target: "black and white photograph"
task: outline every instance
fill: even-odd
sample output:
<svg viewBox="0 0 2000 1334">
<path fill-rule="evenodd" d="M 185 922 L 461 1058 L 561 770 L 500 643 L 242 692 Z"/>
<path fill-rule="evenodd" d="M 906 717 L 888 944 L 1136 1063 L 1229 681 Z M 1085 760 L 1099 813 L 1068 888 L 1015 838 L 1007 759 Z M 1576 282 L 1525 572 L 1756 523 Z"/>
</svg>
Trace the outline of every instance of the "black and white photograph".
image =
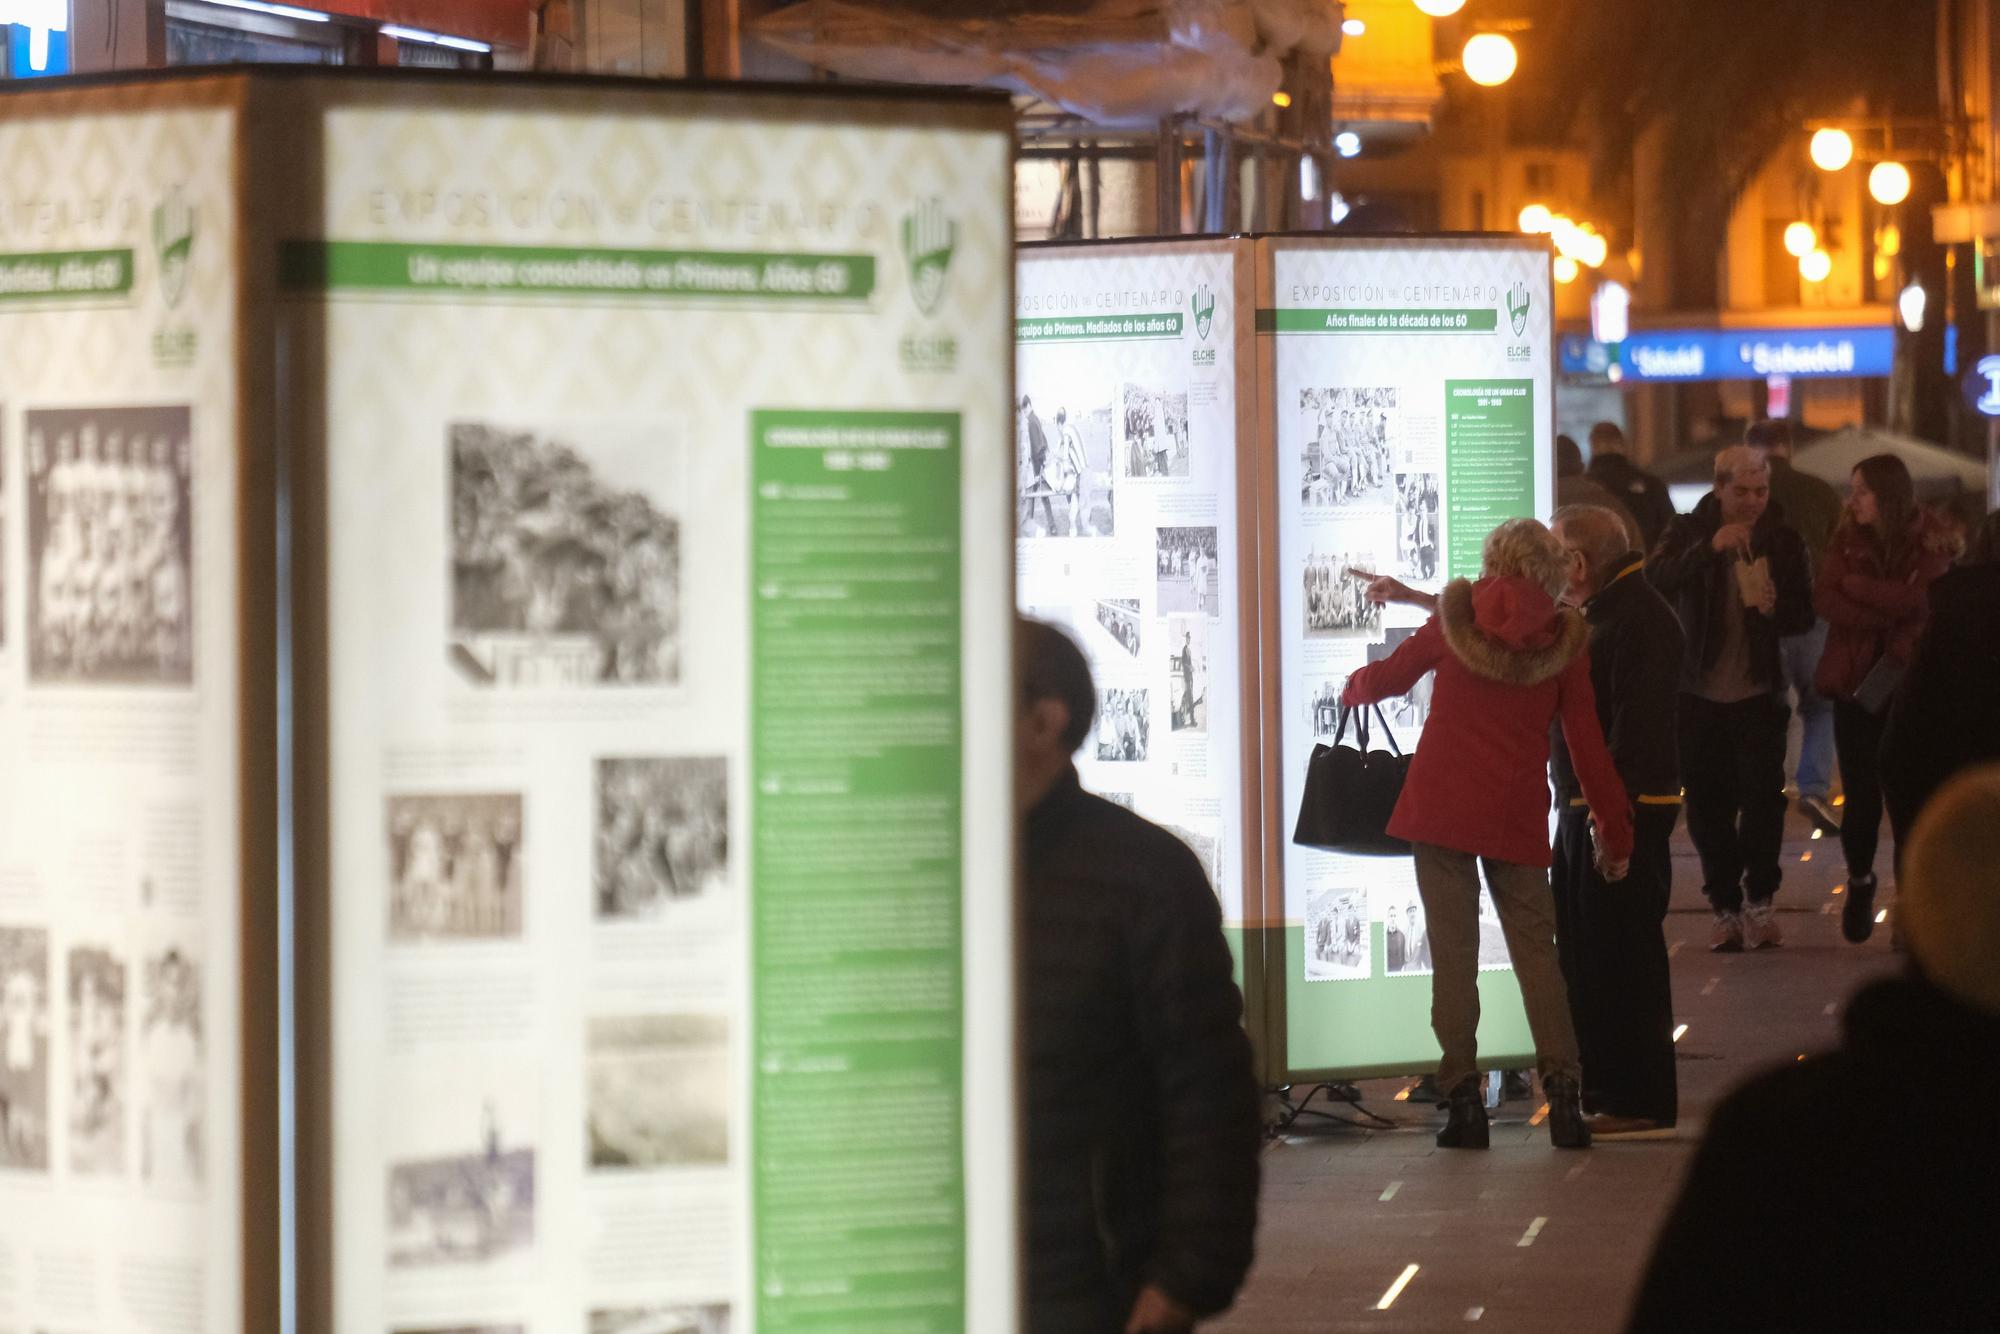
<svg viewBox="0 0 2000 1334">
<path fill-rule="evenodd" d="M 185 406 L 41 410 L 26 414 L 27 653 L 29 681 L 39 685 L 186 686 L 193 681 L 191 410 Z"/>
<path fill-rule="evenodd" d="M 1149 756 L 1150 691 L 1146 688 L 1130 689 L 1099 689 L 1095 758 L 1104 762 L 1144 762 Z"/>
<path fill-rule="evenodd" d="M 1385 975 L 1430 975 L 1434 969 L 1425 915 L 1421 901 L 1413 890 L 1405 894 L 1391 897 L 1384 911 L 1385 955 Z"/>
<path fill-rule="evenodd" d="M 1017 405 L 1017 536 L 1024 538 L 1057 537 L 1110 537 L 1115 535 L 1111 407 L 1056 399 L 1023 393 Z"/>
<path fill-rule="evenodd" d="M 1197 831 L 1184 825 L 1167 822 L 1162 826 L 1190 848 L 1200 861 L 1212 888 L 1220 895 L 1222 882 L 1222 846 L 1219 831 L 1212 827 Z"/>
<path fill-rule="evenodd" d="M 731 1312 L 727 1303 L 688 1304 L 684 1303 L 659 1304 L 594 1309 L 590 1312 L 588 1334 L 729 1334 L 732 1329 Z"/>
<path fill-rule="evenodd" d="M 394 943 L 520 939 L 523 931 L 523 797 L 519 794 L 453 794 L 397 794 L 387 797 L 385 818 L 390 872 L 389 940 Z"/>
<path fill-rule="evenodd" d="M 1439 578 L 1441 541 L 1440 500 L 1440 479 L 1437 473 L 1405 473 L 1395 476 L 1396 504 L 1395 514 L 1397 553 L 1395 574 L 1402 579 L 1423 583 L 1432 582 Z"/>
<path fill-rule="evenodd" d="M 1372 965 L 1367 892 L 1360 888 L 1328 887 L 1309 894 L 1305 942 L 1305 978 L 1309 981 L 1355 980 L 1372 977 Z"/>
<path fill-rule="evenodd" d="M 415 1098 L 402 1120 L 413 1123 L 409 1132 L 452 1147 L 417 1153 L 399 1153 L 392 1145 L 387 1180 L 387 1257 L 390 1268 L 416 1268 L 516 1260 L 534 1244 L 536 1209 L 535 1149 L 526 1141 L 522 1127 L 503 1112 L 504 1101 L 460 1086 L 450 1100 Z"/>
<path fill-rule="evenodd" d="M 1308 638 L 1374 636 L 1382 630 L 1383 607 L 1365 597 L 1370 576 L 1381 572 L 1379 557 L 1374 553 L 1322 553 L 1314 550 L 1306 558 L 1303 573 L 1305 634 Z"/>
<path fill-rule="evenodd" d="M 1128 810 L 1136 811 L 1136 799 L 1134 794 L 1130 792 L 1097 792 L 1096 795 L 1113 804 Z"/>
<path fill-rule="evenodd" d="M 49 1166 L 50 1123 L 50 1005 L 48 932 L 43 928 L 0 927 L 0 1169 L 47 1171 Z"/>
<path fill-rule="evenodd" d="M 1185 390 L 1176 393 L 1129 383 L 1123 386 L 1123 438 L 1126 455 L 1126 476 L 1133 478 L 1186 478 L 1190 472 L 1189 403 Z"/>
<path fill-rule="evenodd" d="M 708 1013 L 592 1017 L 588 1022 L 586 1061 L 586 1104 L 588 1163 L 592 1170 L 644 1169 L 723 1165 L 729 1160 L 729 1119 L 732 1087 L 727 1017 Z"/>
<path fill-rule="evenodd" d="M 68 991 L 70 1054 L 70 1091 L 67 1127 L 69 1170 L 77 1176 L 120 1175 L 126 1171 L 126 1129 L 129 1100 L 129 1059 L 126 1022 L 129 990 L 128 965 L 106 948 L 93 945 L 72 946 L 68 955 Z"/>
<path fill-rule="evenodd" d="M 1191 614 L 1213 618 L 1219 615 L 1219 574 L 1217 528 L 1211 526 L 1194 527 L 1159 527 L 1156 539 L 1156 608 L 1159 615 Z"/>
<path fill-rule="evenodd" d="M 1095 603 L 1095 616 L 1098 625 L 1109 638 L 1130 657 L 1136 658 L 1140 655 L 1142 644 L 1140 605 L 1137 598 L 1098 598 Z"/>
<path fill-rule="evenodd" d="M 1342 675 L 1328 678 L 1315 678 L 1309 682 L 1305 693 L 1307 717 L 1313 741 L 1332 744 L 1338 733 L 1340 699 L 1348 677 Z M 1354 730 L 1350 722 L 1350 734 Z"/>
<path fill-rule="evenodd" d="M 195 961 L 181 948 L 169 947 L 142 958 L 139 1006 L 139 1066 L 140 1176 L 147 1184 L 169 1188 L 192 1188 L 203 1181 L 204 1070 L 200 971 Z"/>
<path fill-rule="evenodd" d="M 601 758 L 597 763 L 597 819 L 595 837 L 595 916 L 601 921 L 641 921 L 661 919 L 677 905 L 713 899 L 726 889 L 729 875 L 728 760 L 720 756 Z"/>
<path fill-rule="evenodd" d="M 1407 693 L 1381 702 L 1382 718 L 1391 728 L 1398 744 L 1406 754 L 1412 753 L 1430 712 L 1436 676 L 1434 672 L 1426 672 Z M 1386 660 L 1408 639 L 1417 632 L 1416 627 L 1394 627 L 1384 630 L 1384 641 L 1367 644 L 1366 661 L 1371 664 Z"/>
<path fill-rule="evenodd" d="M 449 426 L 451 533 L 450 662 L 473 685 L 522 688 L 673 687 L 682 676 L 681 526 L 677 511 L 679 449 L 663 428 L 604 426 L 555 431 L 515 429 L 476 421 Z"/>
<path fill-rule="evenodd" d="M 1170 730 L 1176 734 L 1200 734 L 1209 731 L 1208 683 L 1210 676 L 1208 620 L 1197 616 L 1173 616 L 1166 619 L 1167 668 L 1170 708 Z"/>
<path fill-rule="evenodd" d="M 1511 958 L 1495 903 L 1489 890 L 1482 884 L 1478 899 L 1479 949 L 1478 954 L 1480 971 L 1511 970 Z"/>
<path fill-rule="evenodd" d="M 1299 394 L 1302 419 L 1301 504 L 1308 507 L 1379 507 L 1387 510 L 1393 505 L 1392 452 L 1400 433 L 1397 390 L 1393 387 L 1305 389 Z"/>
</svg>

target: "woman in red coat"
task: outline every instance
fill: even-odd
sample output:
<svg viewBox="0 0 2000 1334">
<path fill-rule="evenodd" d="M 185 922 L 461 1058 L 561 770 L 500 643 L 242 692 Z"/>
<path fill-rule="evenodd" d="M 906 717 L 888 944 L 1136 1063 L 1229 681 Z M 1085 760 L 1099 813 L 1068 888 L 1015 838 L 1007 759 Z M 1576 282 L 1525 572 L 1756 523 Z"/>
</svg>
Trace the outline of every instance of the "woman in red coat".
<svg viewBox="0 0 2000 1334">
<path fill-rule="evenodd" d="M 1815 606 L 1830 629 L 1816 676 L 1817 690 L 1835 702 L 1835 744 L 1845 797 L 1840 833 L 1848 877 L 1842 917 L 1844 935 L 1857 944 L 1872 935 L 1877 882 L 1873 869 L 1884 805 L 1878 757 L 1894 684 L 1912 660 L 1929 613 L 1928 586 L 1949 568 L 1956 554 L 1954 534 L 1915 502 L 1913 482 L 1905 464 L 1892 454 L 1867 457 L 1853 470 L 1847 510 L 1822 560 L 1815 583 Z"/>
<path fill-rule="evenodd" d="M 1567 584 L 1567 554 L 1546 527 L 1529 518 L 1500 524 L 1485 541 L 1483 578 L 1447 584 L 1432 618 L 1385 660 L 1358 670 L 1349 678 L 1341 702 L 1354 707 L 1401 695 L 1435 670 L 1432 709 L 1387 830 L 1411 842 L 1434 962 L 1432 1024 L 1443 1052 L 1437 1082 L 1449 1097 L 1450 1119 L 1437 1141 L 1443 1147 L 1487 1147 L 1488 1129 L 1476 1072 L 1479 868 L 1482 863 L 1523 997 L 1550 1111 L 1551 1140 L 1559 1147 L 1586 1147 L 1590 1139 L 1579 1108 L 1579 1055 L 1555 947 L 1555 909 L 1546 871 L 1550 863 L 1549 725 L 1559 715 L 1596 825 L 1606 879 L 1622 879 L 1633 845 L 1628 799 L 1600 731 L 1589 670 L 1586 624 L 1578 611 L 1557 608 L 1555 597 Z"/>
</svg>

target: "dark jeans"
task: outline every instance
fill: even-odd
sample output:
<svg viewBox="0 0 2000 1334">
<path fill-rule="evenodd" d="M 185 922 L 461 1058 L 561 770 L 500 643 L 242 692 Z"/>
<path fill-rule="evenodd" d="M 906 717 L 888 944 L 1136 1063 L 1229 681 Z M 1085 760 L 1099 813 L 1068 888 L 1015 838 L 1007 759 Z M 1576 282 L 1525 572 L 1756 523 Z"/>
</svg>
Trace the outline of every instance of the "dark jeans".
<svg viewBox="0 0 2000 1334">
<path fill-rule="evenodd" d="M 1703 892 L 1717 912 L 1737 912 L 1746 900 L 1768 904 L 1781 883 L 1780 857 L 1786 804 L 1784 767 L 1790 708 L 1775 693 L 1721 705 L 1684 692 L 1680 697 L 1679 736 L 1688 825 L 1703 868 Z"/>
<path fill-rule="evenodd" d="M 1880 774 L 1879 755 L 1887 714 L 1874 714 L 1849 699 L 1835 700 L 1835 739 L 1845 799 L 1841 815 L 1841 842 L 1850 879 L 1873 873 L 1884 803 Z"/>
<path fill-rule="evenodd" d="M 1564 810 L 1558 826 L 1553 869 L 1558 951 L 1581 1053 L 1583 1101 L 1587 1110 L 1674 1124 L 1678 1113 L 1670 972 L 1663 923 L 1670 897 L 1672 862 L 1669 839 L 1679 817 L 1679 806 L 1641 804 L 1636 809 L 1634 850 L 1627 879 L 1616 883 L 1603 882 L 1593 864 L 1588 812 L 1580 807 Z"/>
</svg>

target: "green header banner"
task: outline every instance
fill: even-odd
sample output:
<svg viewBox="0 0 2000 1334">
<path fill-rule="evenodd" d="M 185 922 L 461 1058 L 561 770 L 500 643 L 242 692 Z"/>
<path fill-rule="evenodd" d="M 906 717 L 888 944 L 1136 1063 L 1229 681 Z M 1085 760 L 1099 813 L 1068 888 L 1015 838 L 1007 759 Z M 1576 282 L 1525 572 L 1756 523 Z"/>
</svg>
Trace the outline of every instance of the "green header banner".
<svg viewBox="0 0 2000 1334">
<path fill-rule="evenodd" d="M 1023 320 L 1017 322 L 1017 343 L 1022 344 L 1056 341 L 1103 341 L 1181 337 L 1184 317 L 1178 312 L 1157 312 L 1143 314 L 1070 317 Z"/>
<path fill-rule="evenodd" d="M 1420 334 L 1491 333 L 1498 328 L 1498 311 L 1494 308 L 1406 308 L 1348 309 L 1265 308 L 1257 311 L 1256 326 L 1258 333 L 1334 334 Z"/>
<path fill-rule="evenodd" d="M 863 302 L 872 296 L 877 278 L 873 255 L 754 252 L 685 251 L 358 242 L 292 241 L 280 246 L 281 286 L 292 292 L 369 291 L 407 293 L 436 292 L 458 295 L 552 295 L 690 299 L 751 299 L 814 302 Z"/>
<path fill-rule="evenodd" d="M 134 281 L 133 251 L 128 248 L 114 249 L 0 254 L 0 301 L 16 302 L 54 300 L 94 299 L 128 296 Z"/>
</svg>

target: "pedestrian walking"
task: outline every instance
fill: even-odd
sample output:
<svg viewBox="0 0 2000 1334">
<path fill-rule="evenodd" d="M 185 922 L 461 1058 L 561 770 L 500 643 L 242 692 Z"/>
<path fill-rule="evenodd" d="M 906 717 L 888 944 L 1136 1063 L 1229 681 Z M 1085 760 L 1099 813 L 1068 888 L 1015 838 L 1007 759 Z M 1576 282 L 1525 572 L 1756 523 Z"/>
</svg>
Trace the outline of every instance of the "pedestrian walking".
<svg viewBox="0 0 2000 1334">
<path fill-rule="evenodd" d="M 1592 505 L 1607 509 L 1619 517 L 1629 532 L 1628 549 L 1644 552 L 1647 547 L 1636 519 L 1625 503 L 1602 485 L 1587 476 L 1581 448 L 1573 438 L 1565 434 L 1556 436 L 1556 486 L 1555 499 L 1557 509 L 1578 505 Z"/>
<path fill-rule="evenodd" d="M 1803 541 L 1769 502 L 1769 464 L 1759 451 L 1735 445 L 1716 454 L 1714 491 L 1670 526 L 1646 568 L 1646 576 L 1676 608 L 1687 645 L 1681 664 L 1678 731 L 1688 827 L 1702 864 L 1704 892 L 1715 914 L 1710 948 L 1721 953 L 1775 947 L 1783 940 L 1774 912 L 1785 809 L 1784 762 L 1790 710 L 1784 698 L 1779 641 L 1810 628 L 1813 616 L 1809 562 Z"/>
<path fill-rule="evenodd" d="M 1585 475 L 1617 498 L 1632 513 L 1647 551 L 1657 544 L 1674 518 L 1675 511 L 1664 482 L 1659 478 L 1640 469 L 1629 460 L 1624 432 L 1615 423 L 1600 420 L 1589 432 L 1590 459 Z"/>
<path fill-rule="evenodd" d="M 1195 854 L 1172 834 L 1082 789 L 1070 757 L 1090 734 L 1096 696 L 1088 665 L 1078 647 L 1052 626 L 1017 621 L 1016 800 L 1023 817 L 1022 874 L 1025 952 L 1027 1329 L 1050 1334 L 1175 1334 L 1230 1306 L 1253 1258 L 1262 1134 L 1258 1090 L 1216 897 Z"/>
<path fill-rule="evenodd" d="M 1995 512 L 1976 529 L 1959 564 L 1930 585 L 1930 615 L 1909 670 L 1890 709 L 1880 755 L 1882 787 L 1893 834 L 1899 847 L 1934 793 L 1955 772 L 2000 755 L 2000 619 L 2000 512 Z"/>
<path fill-rule="evenodd" d="M 1841 817 L 1830 802 L 1835 752 L 1833 703 L 1814 684 L 1828 632 L 1827 621 L 1816 616 L 1813 626 L 1801 634 L 1785 636 L 1780 639 L 1780 664 L 1801 725 L 1800 753 L 1794 777 L 1800 811 L 1827 835 L 1838 835 Z M 1771 470 L 1771 498 L 1785 524 L 1801 536 L 1815 570 L 1820 565 L 1844 509 L 1840 495 L 1829 483 L 1793 467 L 1794 437 L 1790 421 L 1769 418 L 1749 426 L 1745 443 L 1764 452 Z"/>
<path fill-rule="evenodd" d="M 1929 611 L 1929 587 L 1950 565 L 1954 553 L 1949 530 L 1917 505 L 1908 468 L 1896 455 L 1882 454 L 1863 459 L 1852 474 L 1846 515 L 1833 537 L 1815 582 L 1815 604 L 1830 630 L 1818 671 L 1817 688 L 1835 701 L 1835 734 L 1845 796 L 1840 836 L 1848 875 L 1841 922 L 1845 938 L 1859 944 L 1873 933 L 1877 882 L 1874 867 L 1884 806 L 1878 759 L 1889 702 L 1914 656 Z"/>
<path fill-rule="evenodd" d="M 1551 753 L 1559 818 L 1552 877 L 1557 914 L 1557 944 L 1582 1057 L 1582 1105 L 1593 1140 L 1670 1138 L 1678 1116 L 1670 971 L 1664 929 L 1672 882 L 1671 835 L 1679 817 L 1681 800 L 1676 721 L 1684 637 L 1672 608 L 1642 576 L 1643 563 L 1618 515 L 1605 508 L 1577 506 L 1556 510 L 1553 530 L 1569 558 L 1567 601 L 1580 608 L 1590 629 L 1589 658 L 1597 718 L 1633 811 L 1634 849 L 1625 883 L 1608 885 L 1596 867 L 1590 834 L 1591 814 L 1559 719 Z"/>
<path fill-rule="evenodd" d="M 1548 1106 L 1551 1142 L 1559 1147 L 1588 1147 L 1580 1103 L 1580 1062 L 1555 941 L 1555 909 L 1546 871 L 1549 865 L 1547 770 L 1551 721 L 1560 715 L 1595 825 L 1605 879 L 1623 879 L 1633 846 L 1627 799 L 1599 728 L 1586 646 L 1589 631 L 1580 613 L 1555 606 L 1566 584 L 1567 558 L 1549 529 L 1529 518 L 1501 523 L 1485 540 L 1482 579 L 1448 583 L 1432 616 L 1388 657 L 1350 675 L 1341 702 L 1356 707 L 1406 694 L 1425 674 L 1436 671 L 1430 714 L 1387 831 L 1411 842 L 1433 964 L 1432 1025 L 1442 1051 L 1437 1082 L 1449 1100 L 1449 1120 L 1436 1141 L 1445 1148 L 1486 1148 L 1489 1134 L 1477 1073 L 1479 886 L 1482 868 L 1522 993 Z"/>
<path fill-rule="evenodd" d="M 2000 766 L 1988 766 L 1952 778 L 1916 823 L 1905 858 L 1904 907 L 1911 965 L 1905 973 L 1871 983 L 1849 1002 L 1837 1051 L 1786 1063 L 1735 1090 L 1714 1112 L 1680 1195 L 1660 1234 L 1626 1329 L 1631 1334 L 1791 1331 L 1990 1330 L 1995 1326 L 1991 1272 L 1993 1200 L 2000 1191 L 2000 1141 L 1992 1134 L 1991 1114 L 2000 1090 L 2000 896 L 1993 893 L 1993 867 L 2000 864 Z M 1951 1096 L 1928 1101 L 1918 1128 L 1904 1106 L 1855 1091 L 1894 1088 L 1916 1072 Z"/>
</svg>

